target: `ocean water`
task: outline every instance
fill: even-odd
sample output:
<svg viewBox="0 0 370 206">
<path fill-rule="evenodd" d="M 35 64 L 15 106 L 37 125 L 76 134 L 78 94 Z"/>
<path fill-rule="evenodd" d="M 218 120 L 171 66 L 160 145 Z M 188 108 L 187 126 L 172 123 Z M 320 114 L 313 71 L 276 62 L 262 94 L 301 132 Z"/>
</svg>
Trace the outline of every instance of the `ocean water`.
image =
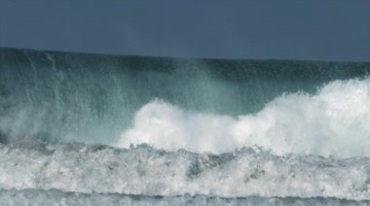
<svg viewBox="0 0 370 206">
<path fill-rule="evenodd" d="M 226 60 L 166 58 L 81 54 L 0 48 L 0 198 L 5 205 L 140 205 L 370 205 L 370 110 L 370 63 L 327 62 L 260 60 Z"/>
</svg>

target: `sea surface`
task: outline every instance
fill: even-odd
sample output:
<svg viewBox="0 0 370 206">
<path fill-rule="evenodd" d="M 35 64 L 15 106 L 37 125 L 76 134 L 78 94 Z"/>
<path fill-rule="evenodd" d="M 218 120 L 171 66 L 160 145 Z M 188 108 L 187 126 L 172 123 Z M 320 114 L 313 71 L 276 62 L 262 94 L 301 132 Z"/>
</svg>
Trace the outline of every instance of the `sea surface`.
<svg viewBox="0 0 370 206">
<path fill-rule="evenodd" d="M 227 60 L 150 57 L 68 53 L 22 49 L 0 48 L 0 197 L 2 205 L 370 205 L 370 62 L 325 62 L 282 60 Z"/>
</svg>

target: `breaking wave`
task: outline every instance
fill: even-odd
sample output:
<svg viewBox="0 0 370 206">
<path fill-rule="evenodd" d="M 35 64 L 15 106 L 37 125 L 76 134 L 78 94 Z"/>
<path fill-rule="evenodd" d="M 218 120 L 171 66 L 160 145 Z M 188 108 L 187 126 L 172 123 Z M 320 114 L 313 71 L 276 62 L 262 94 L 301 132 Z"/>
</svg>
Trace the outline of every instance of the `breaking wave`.
<svg viewBox="0 0 370 206">
<path fill-rule="evenodd" d="M 0 48 L 0 203 L 7 205 L 31 204 L 38 205 L 241 205 L 369 205 L 370 196 L 370 63 L 363 63 L 289 61 L 265 60 L 261 61 L 247 60 L 180 59 L 147 57 L 94 55 Z"/>
<path fill-rule="evenodd" d="M 255 114 L 244 115 L 236 117 L 188 111 L 161 100 L 155 100 L 141 108 L 135 116 L 133 127 L 124 133 L 117 145 L 127 147 L 131 144 L 139 144 L 146 143 L 160 149 L 171 150 L 183 149 L 195 152 L 208 152 L 217 153 L 230 152 L 237 148 L 245 146 L 258 146 L 280 155 L 290 153 L 313 154 L 325 156 L 331 155 L 341 158 L 359 156 L 370 156 L 370 97 L 370 78 L 362 80 L 334 81 L 321 88 L 317 94 L 312 95 L 305 93 L 284 94 L 266 105 L 264 109 Z"/>
</svg>

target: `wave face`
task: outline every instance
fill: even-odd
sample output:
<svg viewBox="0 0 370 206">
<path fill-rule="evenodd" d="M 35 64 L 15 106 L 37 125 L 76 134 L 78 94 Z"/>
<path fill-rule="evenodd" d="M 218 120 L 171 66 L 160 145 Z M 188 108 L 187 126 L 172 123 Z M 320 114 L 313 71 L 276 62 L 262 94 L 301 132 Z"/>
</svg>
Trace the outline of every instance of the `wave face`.
<svg viewBox="0 0 370 206">
<path fill-rule="evenodd" d="M 112 201 L 124 204 L 189 205 L 226 205 L 316 204 L 349 205 L 367 204 L 370 197 L 370 76 L 370 63 L 320 62 L 266 60 L 267 61 L 237 60 L 186 59 L 81 54 L 0 48 L 0 166 L 0 198 L 10 200 L 9 205 L 17 205 L 8 198 L 15 194 L 25 201 L 33 193 L 39 197 L 37 201 L 69 201 L 70 205 L 92 201 Z M 48 195 L 53 198 L 45 200 Z"/>
</svg>

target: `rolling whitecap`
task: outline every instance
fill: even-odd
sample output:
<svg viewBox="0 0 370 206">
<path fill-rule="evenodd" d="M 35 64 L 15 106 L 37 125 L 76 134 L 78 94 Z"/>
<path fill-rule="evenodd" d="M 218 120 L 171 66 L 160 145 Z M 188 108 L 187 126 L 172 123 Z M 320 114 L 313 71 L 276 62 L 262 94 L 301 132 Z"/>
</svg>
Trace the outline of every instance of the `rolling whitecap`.
<svg viewBox="0 0 370 206">
<path fill-rule="evenodd" d="M 370 153 L 367 149 L 370 145 L 370 80 L 369 76 L 370 63 L 327 62 L 187 59 L 98 55 L 67 53 L 0 48 L 0 198 L 10 205 L 24 201 L 76 205 L 81 204 L 113 202 L 118 204 L 188 205 L 225 204 L 234 205 L 257 204 L 263 205 L 298 204 L 367 205 L 370 198 Z M 30 201 L 29 196 L 39 197 Z"/>
</svg>

